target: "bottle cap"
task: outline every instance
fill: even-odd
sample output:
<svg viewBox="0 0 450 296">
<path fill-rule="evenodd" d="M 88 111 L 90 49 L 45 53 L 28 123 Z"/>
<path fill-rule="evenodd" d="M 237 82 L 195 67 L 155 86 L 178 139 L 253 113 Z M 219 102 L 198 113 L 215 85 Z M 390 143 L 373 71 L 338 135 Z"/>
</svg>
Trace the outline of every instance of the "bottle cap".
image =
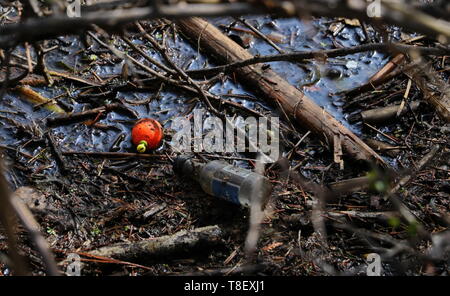
<svg viewBox="0 0 450 296">
<path fill-rule="evenodd" d="M 174 172 L 178 174 L 182 174 L 185 164 L 185 162 L 191 159 L 192 157 L 193 156 L 181 155 L 179 156 L 178 156 L 174 159 L 173 166 Z"/>
</svg>

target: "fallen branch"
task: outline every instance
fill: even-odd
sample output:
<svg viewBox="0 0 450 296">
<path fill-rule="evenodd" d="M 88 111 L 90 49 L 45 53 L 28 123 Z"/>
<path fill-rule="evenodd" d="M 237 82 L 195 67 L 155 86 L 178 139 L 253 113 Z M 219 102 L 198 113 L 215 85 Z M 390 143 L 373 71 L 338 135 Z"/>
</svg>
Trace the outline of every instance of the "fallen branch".
<svg viewBox="0 0 450 296">
<path fill-rule="evenodd" d="M 139 260 L 139 261 L 143 258 L 152 258 L 180 252 L 182 253 L 191 251 L 191 250 L 196 248 L 200 249 L 206 245 L 216 244 L 221 240 L 222 234 L 222 230 L 217 226 L 206 226 L 189 231 L 185 230 L 180 231 L 172 235 L 168 235 L 152 239 L 134 242 L 119 243 L 110 246 L 106 246 L 88 253 L 92 255 L 130 261 Z"/>
<path fill-rule="evenodd" d="M 152 270 L 151 268 L 143 265 L 133 263 L 105 257 L 93 255 L 88 253 L 80 252 L 72 252 L 74 253 L 87 258 L 81 258 L 80 261 L 85 262 L 91 262 L 99 264 L 112 264 L 123 265 L 137 268 L 141 268 L 147 270 Z M 67 269 L 67 265 L 71 263 L 69 260 L 64 260 L 58 263 L 59 266 L 65 266 Z M 59 250 L 55 250 L 58 252 L 63 253 L 69 256 L 68 252 L 66 252 Z"/>
<path fill-rule="evenodd" d="M 345 95 L 350 97 L 359 95 L 360 94 L 369 91 L 376 90 L 376 87 L 381 86 L 381 85 L 398 76 L 408 70 L 413 68 L 417 66 L 417 63 L 410 63 L 391 72 L 370 81 L 362 85 L 352 89 L 348 91 L 341 92 L 341 94 L 345 94 Z"/>
<path fill-rule="evenodd" d="M 183 3 L 167 5 L 161 4 L 156 6 L 152 5 L 127 9 L 103 10 L 93 12 L 85 11 L 80 18 L 66 17 L 61 14 L 48 17 L 33 17 L 22 23 L 5 25 L 0 28 L 0 48 L 8 48 L 25 41 L 32 42 L 63 35 L 76 34 L 89 29 L 93 23 L 105 29 L 112 30 L 131 22 L 147 19 L 162 18 L 181 18 L 191 16 L 227 16 L 271 13 L 280 16 L 305 16 L 309 13 L 320 16 L 355 18 L 367 21 L 375 21 L 367 14 L 367 6 L 370 2 L 356 1 L 316 0 L 315 1 L 298 0 L 294 1 L 267 1 L 248 3 L 241 2 L 208 4 L 207 3 L 193 4 Z M 450 37 L 450 24 L 445 20 L 435 18 L 423 12 L 427 6 L 417 7 L 401 4 L 397 6 L 385 8 L 389 4 L 379 1 L 383 8 L 381 18 L 384 22 L 401 26 L 411 31 L 417 31 L 447 42 Z"/>
<path fill-rule="evenodd" d="M 406 205 L 406 204 L 396 197 L 396 193 L 399 189 L 407 184 L 413 176 L 417 174 L 421 170 L 433 159 L 440 149 L 440 145 L 434 145 L 431 149 L 418 163 L 414 172 L 405 176 L 398 181 L 387 193 L 385 199 L 389 199 L 393 204 L 404 219 L 411 225 L 415 225 L 419 235 L 427 239 L 431 239 L 431 235 L 417 219 L 416 217 Z"/>
<path fill-rule="evenodd" d="M 158 11 L 151 6 L 131 8 L 132 9 L 118 9 L 110 11 L 87 12 L 80 17 L 75 18 L 61 15 L 44 18 L 31 18 L 22 23 L 5 25 L 0 28 L 0 48 L 8 48 L 13 46 L 18 43 L 27 41 L 29 42 L 42 40 L 52 38 L 63 35 L 76 34 L 91 28 L 92 24 L 97 25 L 105 29 L 115 29 L 128 23 L 140 20 L 159 18 L 163 17 L 174 18 L 193 16 L 242 15 L 242 14 L 259 12 L 264 14 L 265 10 L 246 3 L 214 4 L 193 4 L 187 5 L 183 4 L 163 5 L 158 6 Z"/>
<path fill-rule="evenodd" d="M 380 1 L 376 3 L 380 5 L 380 17 L 374 18 L 373 15 L 369 16 L 368 9 L 368 5 L 374 4 L 367 1 L 351 1 L 319 0 L 314 1 L 306 0 L 296 0 L 296 11 L 303 14 L 308 13 L 318 16 L 325 16 L 332 17 L 341 16 L 347 18 L 356 18 L 363 21 L 372 22 L 376 21 L 399 26 L 411 31 L 420 32 L 431 37 L 436 37 L 446 43 L 450 42 L 450 23 L 442 19 L 438 19 L 424 13 L 426 7 L 430 7 L 429 3 L 420 7 L 415 7 L 405 3 L 407 1 Z M 305 12 L 301 12 L 302 8 Z"/>
<path fill-rule="evenodd" d="M 93 82 L 92 80 L 88 80 L 77 76 L 62 72 L 52 71 L 51 72 L 49 69 L 48 74 L 52 76 L 56 76 L 64 79 L 73 81 L 92 86 L 102 86 L 102 84 Z"/>
<path fill-rule="evenodd" d="M 11 204 L 14 211 L 21 222 L 29 234 L 31 239 L 34 243 L 40 255 L 41 255 L 47 271 L 47 275 L 54 276 L 61 275 L 56 265 L 55 260 L 47 242 L 40 232 L 40 227 L 38 223 L 37 223 L 29 209 L 23 203 L 21 199 L 17 198 L 11 198 Z"/>
</svg>

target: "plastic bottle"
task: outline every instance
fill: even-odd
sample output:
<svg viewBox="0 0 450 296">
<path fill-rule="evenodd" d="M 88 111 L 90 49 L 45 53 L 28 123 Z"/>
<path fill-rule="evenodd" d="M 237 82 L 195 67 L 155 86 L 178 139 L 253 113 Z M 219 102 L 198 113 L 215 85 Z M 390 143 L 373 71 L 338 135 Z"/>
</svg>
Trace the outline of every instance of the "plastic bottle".
<svg viewBox="0 0 450 296">
<path fill-rule="evenodd" d="M 263 210 L 272 190 L 271 182 L 265 177 L 249 170 L 233 166 L 226 162 L 219 160 L 212 161 L 205 164 L 186 156 L 179 156 L 174 161 L 174 171 L 179 174 L 189 177 L 199 182 L 203 190 L 210 195 L 214 196 L 245 207 L 250 207 L 251 203 L 259 201 Z"/>
</svg>

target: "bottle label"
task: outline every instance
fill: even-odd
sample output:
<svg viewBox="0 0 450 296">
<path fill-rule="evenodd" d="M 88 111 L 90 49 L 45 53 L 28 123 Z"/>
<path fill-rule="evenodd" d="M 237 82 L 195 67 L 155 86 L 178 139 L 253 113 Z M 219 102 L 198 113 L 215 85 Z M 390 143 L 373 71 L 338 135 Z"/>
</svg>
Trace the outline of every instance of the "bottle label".
<svg viewBox="0 0 450 296">
<path fill-rule="evenodd" d="M 235 204 L 240 205 L 239 196 L 240 187 L 238 186 L 222 180 L 214 178 L 212 181 L 212 190 L 214 195 L 218 197 L 226 200 Z"/>
</svg>

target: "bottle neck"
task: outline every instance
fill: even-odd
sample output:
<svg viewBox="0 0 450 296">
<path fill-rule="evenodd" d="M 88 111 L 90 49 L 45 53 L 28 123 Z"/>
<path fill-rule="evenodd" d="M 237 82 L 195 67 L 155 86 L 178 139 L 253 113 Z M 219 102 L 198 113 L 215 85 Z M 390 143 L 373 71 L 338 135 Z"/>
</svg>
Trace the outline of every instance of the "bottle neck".
<svg viewBox="0 0 450 296">
<path fill-rule="evenodd" d="M 190 177 L 191 178 L 195 180 L 198 180 L 200 173 L 200 172 L 203 167 L 205 165 L 196 161 L 191 158 L 184 156 L 180 156 L 175 160 L 174 167 L 175 172 L 181 175 Z"/>
</svg>

